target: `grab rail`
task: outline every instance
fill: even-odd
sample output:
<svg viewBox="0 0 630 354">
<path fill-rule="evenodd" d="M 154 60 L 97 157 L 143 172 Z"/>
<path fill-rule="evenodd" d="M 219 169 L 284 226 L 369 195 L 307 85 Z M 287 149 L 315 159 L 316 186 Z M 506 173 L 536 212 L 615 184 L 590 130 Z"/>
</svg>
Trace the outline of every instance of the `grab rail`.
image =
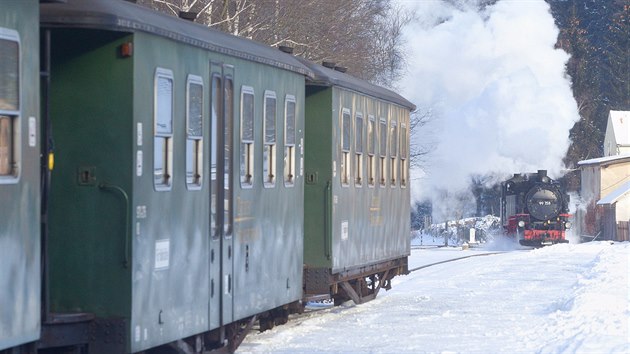
<svg viewBox="0 0 630 354">
<path fill-rule="evenodd" d="M 330 252 L 328 244 L 328 238 L 330 234 L 331 223 L 330 219 L 332 218 L 330 214 L 331 210 L 330 204 L 331 182 L 327 181 L 324 198 L 324 224 L 325 228 L 324 233 L 324 249 L 325 255 L 329 261 L 331 258 Z"/>
<path fill-rule="evenodd" d="M 128 269 L 129 265 L 129 251 L 130 229 L 131 225 L 130 220 L 130 205 L 129 198 L 127 194 L 121 187 L 114 185 L 109 184 L 105 182 L 101 182 L 98 187 L 101 189 L 109 190 L 113 190 L 118 192 L 124 197 L 125 201 L 125 212 L 126 216 L 125 235 L 124 256 L 123 267 Z"/>
</svg>

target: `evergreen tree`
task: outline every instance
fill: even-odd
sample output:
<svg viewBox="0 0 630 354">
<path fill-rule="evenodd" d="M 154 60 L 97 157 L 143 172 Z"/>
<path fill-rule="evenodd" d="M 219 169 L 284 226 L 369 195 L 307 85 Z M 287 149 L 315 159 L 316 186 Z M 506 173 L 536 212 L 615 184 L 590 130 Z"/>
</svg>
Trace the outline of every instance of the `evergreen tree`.
<svg viewBox="0 0 630 354">
<path fill-rule="evenodd" d="M 567 73 L 572 79 L 574 96 L 579 108 L 580 119 L 569 133 L 572 142 L 564 162 L 571 167 L 581 160 L 603 156 L 603 142 L 609 110 L 630 110 L 629 56 L 628 39 L 629 35 L 628 18 L 630 6 L 626 0 L 603 1 L 597 0 L 580 0 L 556 1 L 546 0 L 550 5 L 553 16 L 560 30 L 557 46 L 567 51 L 571 56 L 567 68 Z M 572 181 L 568 181 L 569 188 L 574 188 L 578 179 L 574 177 Z"/>
</svg>

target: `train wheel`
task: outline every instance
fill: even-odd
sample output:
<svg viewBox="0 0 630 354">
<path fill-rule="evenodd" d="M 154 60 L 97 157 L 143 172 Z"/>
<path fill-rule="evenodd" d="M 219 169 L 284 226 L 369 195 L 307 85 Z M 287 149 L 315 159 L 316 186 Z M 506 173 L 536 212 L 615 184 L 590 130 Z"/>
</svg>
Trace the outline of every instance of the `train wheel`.
<svg viewBox="0 0 630 354">
<path fill-rule="evenodd" d="M 283 308 L 278 309 L 273 311 L 274 315 L 274 321 L 275 325 L 282 325 L 287 323 L 288 322 L 289 312 L 290 312 L 288 308 L 287 309 Z"/>
<path fill-rule="evenodd" d="M 251 318 L 233 323 L 226 326 L 226 338 L 228 341 L 227 350 L 231 353 L 235 352 L 238 347 L 242 342 L 249 331 L 253 326 L 258 316 L 251 317 Z"/>
<path fill-rule="evenodd" d="M 348 296 L 346 296 L 339 294 L 335 294 L 333 297 L 334 302 L 334 306 L 339 306 L 348 301 L 351 300 Z"/>
<path fill-rule="evenodd" d="M 273 329 L 275 325 L 275 322 L 273 318 L 267 317 L 268 318 L 260 319 L 259 321 L 260 327 L 260 331 L 262 332 L 268 330 Z"/>
</svg>

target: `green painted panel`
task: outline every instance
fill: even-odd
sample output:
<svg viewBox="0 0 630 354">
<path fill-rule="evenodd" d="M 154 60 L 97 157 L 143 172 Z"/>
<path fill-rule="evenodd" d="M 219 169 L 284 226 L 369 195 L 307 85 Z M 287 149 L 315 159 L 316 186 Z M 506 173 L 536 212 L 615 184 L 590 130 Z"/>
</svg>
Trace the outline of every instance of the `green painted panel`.
<svg viewBox="0 0 630 354">
<path fill-rule="evenodd" d="M 333 120 L 331 116 L 332 98 L 332 88 L 309 86 L 306 93 L 306 104 L 305 173 L 307 180 L 305 186 L 304 231 L 304 264 L 309 267 L 331 267 L 331 262 L 331 219 L 333 171 L 331 158 L 332 154 L 332 124 Z"/>
<path fill-rule="evenodd" d="M 307 203 L 305 211 L 305 263 L 310 266 L 331 268 L 333 273 L 409 255 L 409 189 L 402 187 L 398 178 L 395 186 L 389 185 L 391 174 L 388 170 L 385 176 L 386 186 L 380 186 L 378 182 L 372 187 L 367 182 L 367 149 L 365 144 L 360 158 L 361 164 L 357 166 L 355 127 L 355 117 L 359 113 L 364 117 L 363 142 L 367 139 L 366 123 L 369 116 L 373 115 L 377 121 L 382 117 L 388 119 L 388 127 L 391 119 L 395 120 L 399 127 L 402 120 L 408 121 L 409 111 L 401 107 L 344 89 L 334 87 L 329 89 L 311 88 L 307 103 L 307 142 L 306 163 L 307 175 L 319 172 L 314 184 L 307 184 L 305 191 Z M 351 118 L 351 140 L 347 163 L 349 183 L 342 185 L 343 157 L 341 139 L 342 133 L 341 117 L 344 110 L 349 111 Z M 325 193 L 327 181 L 331 181 L 331 194 Z M 399 177 L 401 168 L 397 159 L 396 173 Z M 330 222 L 326 221 L 327 210 L 331 212 Z M 356 183 L 357 177 L 362 175 L 361 184 Z M 386 166 L 389 170 L 389 146 Z M 325 251 L 330 247 L 330 260 Z M 377 145 L 375 151 L 377 157 L 380 151 Z M 357 167 L 361 168 L 361 174 L 357 173 Z M 328 235 L 323 231 L 329 228 Z M 313 147 L 311 140 L 316 142 Z"/>
<path fill-rule="evenodd" d="M 294 213 L 303 206 L 303 187 L 304 77 L 287 71 L 231 58 L 143 33 L 126 36 L 106 32 L 57 30 L 53 32 L 54 47 L 60 49 L 53 54 L 53 87 L 58 87 L 51 100 L 57 163 L 53 176 L 51 239 L 51 297 L 54 311 L 89 311 L 103 317 L 117 316 L 128 319 L 127 344 L 131 351 L 139 351 L 212 329 L 208 314 L 223 310 L 209 307 L 211 296 L 220 296 L 229 288 L 235 303 L 224 303 L 226 313 L 232 312 L 235 320 L 301 299 L 302 255 L 291 250 L 303 248 L 303 215 Z M 252 87 L 255 93 L 254 185 L 248 188 L 240 186 L 240 121 L 234 119 L 232 159 L 234 194 L 234 226 L 232 239 L 223 240 L 225 252 L 221 254 L 211 239 L 208 217 L 210 206 L 210 94 L 210 62 L 220 62 L 233 68 L 235 93 L 234 112 L 240 112 L 240 91 L 243 84 Z M 172 119 L 170 188 L 159 189 L 154 186 L 155 76 L 158 69 L 172 77 Z M 189 74 L 201 77 L 204 86 L 203 165 L 200 188 L 189 189 L 186 184 L 186 83 Z M 276 187 L 264 189 L 262 171 L 262 100 L 265 90 L 275 91 L 277 99 Z M 289 188 L 283 183 L 284 145 L 284 109 L 286 96 L 294 96 L 296 105 L 296 135 L 294 184 Z M 221 258 L 234 269 L 233 274 L 223 272 L 212 288 L 210 270 L 219 267 Z M 134 41 L 132 58 L 121 58 L 117 50 L 124 41 Z M 124 255 L 128 256 L 129 268 L 123 267 Z M 107 189 L 98 187 L 107 182 Z"/>
<path fill-rule="evenodd" d="M 255 142 L 253 148 L 253 185 L 241 184 L 242 158 L 245 145 L 235 143 L 234 150 L 234 275 L 234 318 L 239 319 L 301 299 L 302 279 L 302 254 L 296 250 L 303 250 L 303 217 L 302 212 L 304 200 L 303 152 L 304 132 L 304 76 L 270 67 L 235 61 L 230 61 L 235 67 L 236 112 L 240 112 L 240 95 L 243 85 L 254 88 L 254 130 Z M 263 101 L 265 91 L 273 91 L 276 95 L 276 117 L 275 186 L 264 185 L 263 170 Z M 294 170 L 292 183 L 285 183 L 285 135 L 289 133 L 285 128 L 285 107 L 287 95 L 293 97 L 295 104 Z M 240 141 L 241 121 L 237 118 L 234 125 L 234 141 Z"/>
<path fill-rule="evenodd" d="M 282 183 L 284 151 L 276 148 L 276 188 L 263 188 L 262 165 L 262 103 L 265 89 L 276 92 L 278 117 L 277 128 L 277 147 L 281 147 L 284 139 L 283 117 L 285 96 L 290 95 L 297 97 L 297 162 L 300 158 L 303 125 L 304 103 L 299 100 L 304 94 L 304 77 L 267 66 L 239 60 L 142 33 L 134 34 L 134 146 L 132 156 L 141 152 L 141 173 L 134 176 L 133 208 L 147 211 L 134 217 L 132 320 L 132 351 L 141 350 L 217 327 L 216 313 L 231 314 L 235 320 L 301 299 L 302 269 L 302 255 L 288 250 L 302 249 L 302 215 L 295 216 L 295 210 L 301 210 L 303 201 L 303 176 L 297 169 L 294 187 L 288 188 Z M 242 187 L 240 180 L 241 165 L 240 124 L 238 118 L 233 120 L 232 176 L 234 221 L 233 234 L 230 239 L 212 239 L 208 218 L 211 198 L 210 181 L 211 171 L 210 156 L 211 140 L 210 73 L 211 63 L 219 63 L 234 73 L 234 112 L 240 112 L 240 92 L 243 85 L 253 88 L 255 109 L 253 157 L 254 161 L 253 186 Z M 156 191 L 153 182 L 153 134 L 154 76 L 157 68 L 169 70 L 173 77 L 173 159 L 172 186 L 170 190 Z M 191 190 L 186 187 L 186 119 L 186 78 L 189 74 L 200 76 L 204 84 L 203 157 L 202 185 L 200 189 Z M 169 254 L 167 263 L 158 261 L 158 248 Z M 217 307 L 216 297 L 225 296 L 222 308 Z M 219 272 L 218 268 L 222 263 L 233 270 Z"/>
<path fill-rule="evenodd" d="M 209 256 L 209 192 L 208 141 L 204 140 L 202 183 L 200 189 L 188 189 L 186 182 L 186 92 L 188 75 L 202 77 L 204 102 L 202 127 L 205 140 L 208 135 L 209 64 L 206 51 L 144 33 L 135 33 L 134 38 L 134 61 L 133 142 L 129 155 L 134 158 L 133 193 L 133 260 L 131 328 L 131 347 L 133 351 L 139 351 L 208 330 Z M 158 69 L 172 73 L 172 135 L 170 139 L 172 156 L 171 188 L 157 191 L 154 182 L 154 134 L 155 76 Z"/>
<path fill-rule="evenodd" d="M 373 264 L 388 260 L 408 256 L 410 247 L 409 234 L 409 189 L 400 187 L 399 179 L 393 187 L 389 182 L 391 175 L 390 171 L 386 172 L 386 185 L 370 187 L 365 183 L 358 185 L 354 183 L 357 173 L 354 161 L 356 157 L 355 139 L 353 135 L 350 154 L 350 183 L 342 186 L 340 172 L 334 180 L 333 189 L 333 211 L 333 237 L 332 244 L 333 264 L 332 269 L 333 273 L 361 266 Z M 389 124 L 393 119 L 399 126 L 401 118 L 406 114 L 401 108 L 390 103 L 365 96 L 344 89 L 336 88 L 333 95 L 333 112 L 339 112 L 349 108 L 353 122 L 352 131 L 354 136 L 354 119 L 357 113 L 362 113 L 364 117 L 374 115 L 376 119 L 386 118 Z M 342 153 L 339 138 L 341 134 L 340 113 L 334 113 L 335 127 L 333 131 L 333 155 L 338 167 L 341 166 Z M 387 144 L 386 170 L 388 170 L 391 145 Z M 363 154 L 363 176 L 367 176 L 366 165 L 366 154 Z M 375 150 L 376 156 L 381 155 L 377 146 Z"/>
<path fill-rule="evenodd" d="M 131 227 L 128 221 L 131 213 L 130 201 L 124 197 L 131 195 L 131 175 L 134 170 L 130 148 L 132 144 L 132 59 L 118 57 L 118 46 L 127 39 L 109 32 L 70 30 L 53 30 L 51 115 L 55 153 L 55 165 L 52 176 L 49 253 L 50 257 L 50 304 L 52 312 L 91 312 L 102 317 L 130 317 L 130 269 L 128 265 Z M 109 187 L 98 187 L 105 184 Z"/>
</svg>

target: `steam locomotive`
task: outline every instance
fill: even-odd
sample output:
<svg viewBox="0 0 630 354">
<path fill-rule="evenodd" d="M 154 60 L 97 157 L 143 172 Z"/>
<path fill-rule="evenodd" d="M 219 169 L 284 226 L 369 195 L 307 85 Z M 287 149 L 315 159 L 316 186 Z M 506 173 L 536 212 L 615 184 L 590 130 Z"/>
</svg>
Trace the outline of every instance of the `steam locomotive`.
<svg viewBox="0 0 630 354">
<path fill-rule="evenodd" d="M 569 195 L 564 192 L 559 182 L 547 177 L 547 170 L 538 170 L 537 173 L 516 174 L 511 178 L 502 183 L 501 204 L 501 221 L 507 235 L 516 238 L 522 246 L 539 247 L 559 243 L 569 243 L 565 236 L 566 231 L 571 227 L 569 208 Z"/>
</svg>

